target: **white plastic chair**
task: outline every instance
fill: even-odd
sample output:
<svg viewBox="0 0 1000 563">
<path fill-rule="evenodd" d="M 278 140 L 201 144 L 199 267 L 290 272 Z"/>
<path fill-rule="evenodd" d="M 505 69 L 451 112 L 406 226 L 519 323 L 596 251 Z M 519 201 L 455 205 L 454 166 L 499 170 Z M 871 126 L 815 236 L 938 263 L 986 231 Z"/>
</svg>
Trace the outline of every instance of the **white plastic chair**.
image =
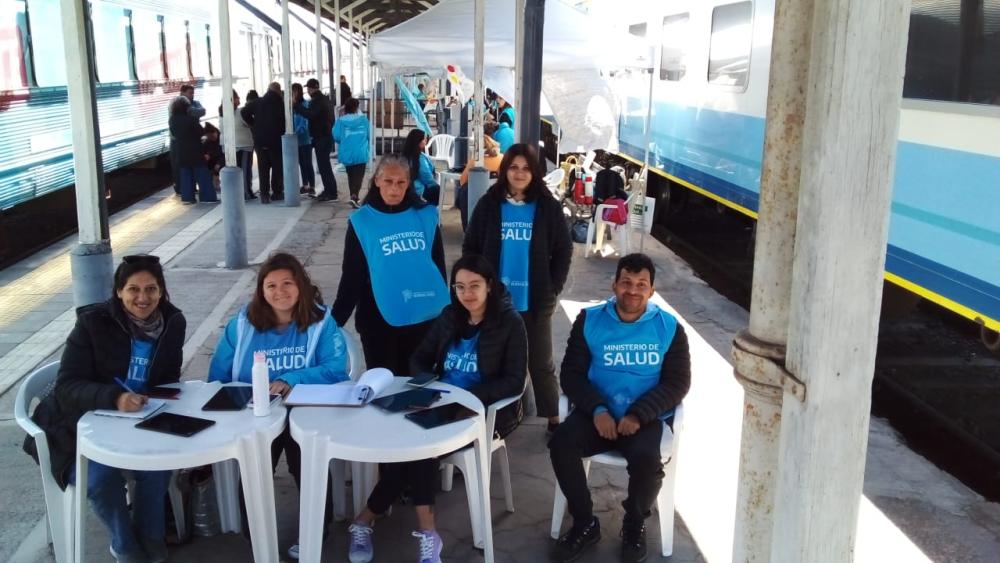
<svg viewBox="0 0 1000 563">
<path fill-rule="evenodd" d="M 447 164 L 446 169 L 451 169 L 454 165 L 454 147 L 455 137 L 448 134 L 438 134 L 430 138 L 425 148 L 425 153 L 436 163 L 441 161 Z"/>
<path fill-rule="evenodd" d="M 478 548 L 484 548 L 483 530 L 480 516 L 481 512 L 480 500 L 478 492 L 480 484 L 477 470 L 474 449 L 470 446 L 454 452 L 441 460 L 442 475 L 441 488 L 446 492 L 452 490 L 454 468 L 459 469 L 463 475 L 468 501 L 474 544 Z M 501 451 L 500 469 L 504 487 L 506 510 L 512 513 L 514 509 L 509 463 L 505 439 L 493 437 L 491 448 L 491 460 L 493 453 Z M 486 417 L 486 427 L 491 435 L 494 434 L 496 415 L 498 411 L 521 399 L 522 393 L 493 403 L 488 407 Z"/>
<path fill-rule="evenodd" d="M 70 563 L 74 556 L 74 485 L 68 485 L 65 490 L 60 489 L 52 474 L 50 452 L 45 433 L 30 417 L 33 403 L 36 399 L 40 400 L 49 386 L 55 382 L 59 368 L 60 362 L 53 362 L 35 370 L 25 378 L 18 391 L 15 401 L 14 413 L 18 425 L 30 436 L 34 439 L 38 455 L 47 515 L 47 538 L 52 542 L 56 563 Z M 186 528 L 182 498 L 176 483 L 176 471 L 171 478 L 168 492 L 175 517 L 175 523 L 179 535 L 185 535 Z M 127 485 L 131 490 L 135 486 L 130 478 Z"/>
<path fill-rule="evenodd" d="M 550 191 L 558 200 L 561 200 L 560 188 L 566 173 L 564 169 L 560 168 L 555 168 L 543 177 L 543 180 Z"/>
<path fill-rule="evenodd" d="M 656 502 L 656 509 L 659 513 L 659 526 L 662 557 L 672 556 L 673 546 L 674 508 L 674 491 L 680 434 L 683 426 L 683 404 L 679 404 L 675 407 L 672 432 L 665 426 L 660 445 L 661 455 L 664 465 L 664 478 Z M 558 539 L 566 507 L 566 500 L 557 482 L 555 489 L 550 535 L 554 539 Z M 625 468 L 627 464 L 624 458 L 614 450 L 583 459 L 584 470 L 588 477 L 591 462 Z M 559 405 L 559 420 L 564 420 L 569 411 L 569 402 L 567 396 L 561 395 Z"/>
<path fill-rule="evenodd" d="M 597 206 L 588 226 L 587 239 L 585 250 L 585 258 L 589 256 L 592 251 L 596 251 L 599 255 L 603 255 L 605 228 L 610 227 L 618 238 L 617 245 L 619 254 L 623 256 L 631 251 L 631 237 L 633 226 L 631 208 L 637 202 L 640 194 L 634 192 L 626 201 L 626 208 L 629 216 L 625 224 L 620 225 L 603 220 L 604 210 L 615 209 L 614 205 L 601 204 Z"/>
</svg>

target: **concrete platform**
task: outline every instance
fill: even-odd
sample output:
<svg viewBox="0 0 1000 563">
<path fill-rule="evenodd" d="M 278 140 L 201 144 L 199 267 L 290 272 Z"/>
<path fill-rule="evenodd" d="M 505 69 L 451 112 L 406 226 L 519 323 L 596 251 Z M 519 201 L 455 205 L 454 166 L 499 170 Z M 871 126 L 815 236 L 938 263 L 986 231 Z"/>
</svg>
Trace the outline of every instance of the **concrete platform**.
<svg viewBox="0 0 1000 563">
<path fill-rule="evenodd" d="M 694 375 L 678 468 L 676 533 L 673 561 L 730 561 L 731 554 L 743 389 L 735 382 L 728 360 L 731 339 L 747 322 L 747 313 L 714 292 L 691 272 L 690 267 L 649 237 L 644 247 L 658 265 L 656 285 L 659 297 L 683 320 L 691 342 Z M 884 421 L 872 419 L 856 556 L 857 561 L 997 561 L 1000 553 L 1000 505 L 987 502 L 907 448 Z M 38 468 L 19 448 L 23 434 L 12 420 L 13 394 L 20 376 L 57 354 L 72 322 L 67 252 L 73 241 L 65 241 L 0 273 L 0 347 L 0 381 L 10 388 L 0 399 L 0 561 L 55 561 L 44 543 L 44 510 Z M 113 219 L 112 242 L 117 254 L 151 252 L 164 256 L 169 293 L 188 318 L 184 379 L 202 379 L 223 324 L 251 295 L 254 271 L 229 271 L 220 266 L 224 253 L 220 207 L 202 204 L 183 208 L 167 189 Z M 554 483 L 540 419 L 530 418 L 509 439 L 516 513 L 505 513 L 498 480 L 494 481 L 493 508 L 497 562 L 546 562 Z M 290 251 L 304 261 L 328 303 L 334 299 L 342 265 L 343 237 L 351 208 L 344 202 L 323 204 L 304 199 L 300 208 L 247 203 L 249 258 L 258 262 L 275 249 Z M 582 245 L 576 245 L 573 266 L 554 324 L 555 355 L 558 363 L 574 316 L 581 306 L 608 297 L 616 258 L 583 258 Z M 617 561 L 618 537 L 626 482 L 625 472 L 594 467 L 591 483 L 605 539 L 581 561 Z M 453 491 L 437 496 L 437 517 L 445 544 L 445 561 L 480 561 L 481 553 L 473 549 L 464 486 L 458 478 Z M 375 527 L 376 562 L 415 560 L 416 540 L 409 535 L 416 522 L 410 507 L 398 506 Z M 171 561 L 248 561 L 250 544 L 239 534 L 197 539 L 171 549 Z M 288 473 L 281 467 L 276 476 L 277 515 L 282 551 L 297 540 L 298 495 Z M 90 517 L 87 561 L 111 561 L 103 528 Z M 461 234 L 457 209 L 443 213 L 448 263 L 458 257 Z M 346 523 L 337 523 L 324 547 L 324 561 L 344 561 L 347 541 Z M 651 554 L 659 551 L 656 515 L 648 521 Z M 341 171 L 337 176 L 343 198 L 347 179 Z"/>
</svg>

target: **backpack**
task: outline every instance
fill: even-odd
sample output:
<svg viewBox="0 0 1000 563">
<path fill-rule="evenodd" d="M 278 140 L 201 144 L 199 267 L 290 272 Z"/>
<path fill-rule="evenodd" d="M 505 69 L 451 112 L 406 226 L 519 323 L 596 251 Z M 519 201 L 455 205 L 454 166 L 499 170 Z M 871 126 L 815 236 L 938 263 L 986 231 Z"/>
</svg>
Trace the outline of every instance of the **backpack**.
<svg viewBox="0 0 1000 563">
<path fill-rule="evenodd" d="M 617 225 L 625 225 L 628 221 L 628 213 L 626 200 L 615 197 L 604 200 L 603 205 L 613 205 L 614 207 L 610 209 L 604 209 L 602 218 L 604 221 L 613 223 Z"/>
</svg>

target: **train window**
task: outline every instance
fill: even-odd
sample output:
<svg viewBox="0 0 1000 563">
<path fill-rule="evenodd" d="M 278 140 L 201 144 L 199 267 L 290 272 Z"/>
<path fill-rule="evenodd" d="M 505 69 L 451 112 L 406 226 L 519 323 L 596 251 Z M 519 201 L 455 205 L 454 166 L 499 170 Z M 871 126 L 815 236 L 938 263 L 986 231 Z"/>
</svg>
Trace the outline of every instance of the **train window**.
<svg viewBox="0 0 1000 563">
<path fill-rule="evenodd" d="M 34 73 L 34 84 L 39 87 L 58 86 L 65 86 L 66 82 L 65 63 L 65 56 L 61 22 L 61 12 L 58 0 L 29 0 L 27 6 L 28 19 L 31 43 L 32 66 Z"/>
<path fill-rule="evenodd" d="M 165 54 L 167 77 L 174 79 L 188 78 L 192 75 L 189 66 L 189 60 L 186 22 L 182 19 L 167 16 L 164 21 Z"/>
<path fill-rule="evenodd" d="M 644 21 L 643 23 L 630 24 L 628 28 L 628 33 L 634 36 L 641 38 L 645 38 L 647 31 L 647 25 Z"/>
<path fill-rule="evenodd" d="M 97 64 L 97 77 L 100 82 L 119 82 L 131 80 L 131 68 L 128 31 L 129 19 L 122 7 L 101 3 L 93 6 L 93 22 L 95 46 L 95 56 Z"/>
<path fill-rule="evenodd" d="M 26 59 L 25 55 L 27 51 L 27 24 L 25 0 L 0 0 L 0 91 L 7 91 L 26 87 L 28 83 Z"/>
<path fill-rule="evenodd" d="M 911 12 L 903 93 L 903 97 L 936 100 L 1000 105 L 1000 38 L 1000 0 L 913 0 Z"/>
<path fill-rule="evenodd" d="M 189 37 L 191 49 L 191 62 L 192 72 L 195 77 L 206 77 L 210 76 L 209 60 L 209 42 L 208 27 L 206 24 L 197 22 L 190 22 L 189 27 Z"/>
<path fill-rule="evenodd" d="M 682 13 L 664 17 L 662 26 L 660 76 L 660 80 L 679 81 L 685 76 L 687 64 L 686 48 L 690 43 L 690 36 L 689 13 Z"/>
<path fill-rule="evenodd" d="M 162 28 L 162 22 L 156 14 L 135 8 L 132 12 L 132 31 L 134 47 L 137 80 L 159 80 L 165 77 L 163 65 L 161 34 Z"/>
<path fill-rule="evenodd" d="M 708 73 L 708 83 L 727 86 L 742 91 L 746 89 L 749 75 L 749 68 L 752 43 L 752 2 L 748 1 L 716 7 L 713 11 Z"/>
</svg>

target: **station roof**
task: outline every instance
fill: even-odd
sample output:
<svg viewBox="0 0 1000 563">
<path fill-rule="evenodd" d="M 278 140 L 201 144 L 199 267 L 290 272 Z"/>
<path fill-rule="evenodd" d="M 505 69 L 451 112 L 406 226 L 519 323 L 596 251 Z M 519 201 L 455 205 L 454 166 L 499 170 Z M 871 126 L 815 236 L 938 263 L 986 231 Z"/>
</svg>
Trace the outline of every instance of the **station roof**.
<svg viewBox="0 0 1000 563">
<path fill-rule="evenodd" d="M 346 28 L 353 27 L 357 32 L 371 25 L 373 33 L 391 28 L 416 16 L 437 4 L 439 0 L 340 0 L 341 26 Z M 329 20 L 331 24 L 335 21 L 334 0 L 289 0 L 309 11 L 314 11 L 314 1 L 321 2 L 323 16 Z M 346 21 L 347 10 L 353 10 L 351 23 Z"/>
</svg>

